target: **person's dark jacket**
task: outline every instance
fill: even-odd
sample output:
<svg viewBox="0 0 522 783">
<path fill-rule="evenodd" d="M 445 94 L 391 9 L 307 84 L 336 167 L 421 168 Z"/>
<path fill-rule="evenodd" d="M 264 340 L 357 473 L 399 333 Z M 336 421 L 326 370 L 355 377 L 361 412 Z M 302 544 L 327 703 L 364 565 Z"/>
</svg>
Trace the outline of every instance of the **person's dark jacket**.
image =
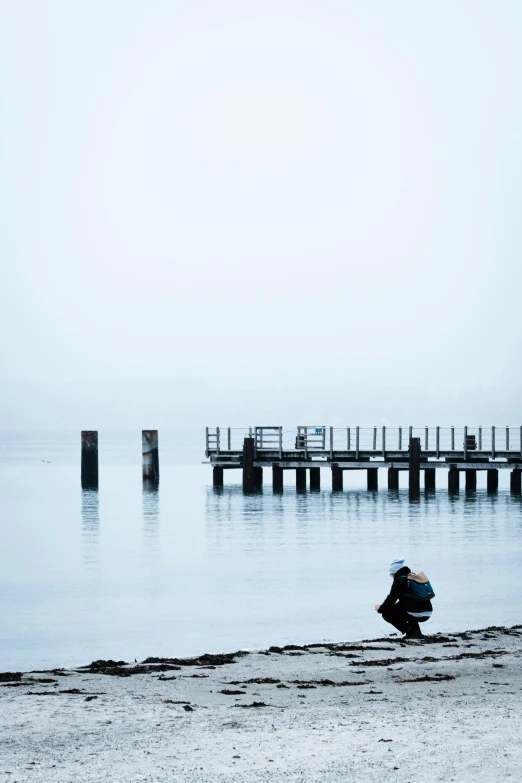
<svg viewBox="0 0 522 783">
<path fill-rule="evenodd" d="M 382 614 L 393 607 L 398 600 L 407 612 L 425 612 L 432 611 L 432 605 L 430 601 L 418 601 L 414 599 L 410 590 L 407 577 L 410 572 L 409 567 L 403 567 L 395 574 L 391 589 L 389 594 L 379 608 L 378 612 Z"/>
</svg>

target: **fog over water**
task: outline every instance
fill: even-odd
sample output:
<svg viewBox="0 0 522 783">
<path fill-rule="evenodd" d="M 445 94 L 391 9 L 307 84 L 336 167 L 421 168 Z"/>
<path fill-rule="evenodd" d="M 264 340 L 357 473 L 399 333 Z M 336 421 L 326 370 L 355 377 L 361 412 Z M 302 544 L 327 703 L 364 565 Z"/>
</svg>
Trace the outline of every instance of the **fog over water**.
<svg viewBox="0 0 522 783">
<path fill-rule="evenodd" d="M 281 423 L 310 418 L 402 423 L 414 412 L 414 424 L 519 423 L 522 358 L 519 295 L 521 284 L 521 154 L 522 6 L 510 0 L 420 3 L 409 0 L 390 2 L 268 0 L 260 3 L 155 0 L 152 4 L 117 0 L 76 3 L 20 0 L 0 9 L 0 150 L 2 202 L 0 320 L 5 338 L 0 346 L 0 426 L 6 428 L 166 426 L 251 423 L 269 415 Z"/>
</svg>

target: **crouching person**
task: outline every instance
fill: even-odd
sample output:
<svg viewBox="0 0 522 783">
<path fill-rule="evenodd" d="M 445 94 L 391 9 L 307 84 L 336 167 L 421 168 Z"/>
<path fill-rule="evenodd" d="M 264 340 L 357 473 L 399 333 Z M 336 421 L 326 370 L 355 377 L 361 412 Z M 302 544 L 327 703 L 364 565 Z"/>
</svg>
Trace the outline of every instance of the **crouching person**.
<svg viewBox="0 0 522 783">
<path fill-rule="evenodd" d="M 375 605 L 376 611 L 381 614 L 384 620 L 391 624 L 408 639 L 415 639 L 423 636 L 419 624 L 426 621 L 431 617 L 433 610 L 431 602 L 428 598 L 419 596 L 434 596 L 431 586 L 424 574 L 412 574 L 409 568 L 404 565 L 405 560 L 394 560 L 390 566 L 390 575 L 394 580 L 389 594 L 383 603 Z"/>
</svg>

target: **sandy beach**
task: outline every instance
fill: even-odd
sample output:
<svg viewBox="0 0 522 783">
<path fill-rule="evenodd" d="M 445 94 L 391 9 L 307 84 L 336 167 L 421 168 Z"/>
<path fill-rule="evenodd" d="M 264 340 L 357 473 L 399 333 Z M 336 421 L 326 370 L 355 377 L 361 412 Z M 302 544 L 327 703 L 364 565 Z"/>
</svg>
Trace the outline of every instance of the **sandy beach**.
<svg viewBox="0 0 522 783">
<path fill-rule="evenodd" d="M 396 636 L 345 644 L 311 645 L 181 659 L 151 659 L 138 663 L 103 661 L 73 670 L 0 674 L 0 780 L 65 782 L 96 781 L 239 781 L 411 781 L 492 781 L 504 777 L 522 780 L 522 670 L 522 625 L 424 637 L 420 642 L 406 642 Z"/>
</svg>

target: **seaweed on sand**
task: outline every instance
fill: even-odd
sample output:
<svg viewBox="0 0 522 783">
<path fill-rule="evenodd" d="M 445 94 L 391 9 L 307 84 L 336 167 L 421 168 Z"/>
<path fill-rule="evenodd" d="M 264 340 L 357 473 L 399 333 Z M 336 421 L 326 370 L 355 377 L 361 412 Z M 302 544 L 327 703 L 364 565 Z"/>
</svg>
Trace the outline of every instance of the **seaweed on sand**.
<svg viewBox="0 0 522 783">
<path fill-rule="evenodd" d="M 22 672 L 0 672 L 0 682 L 8 682 L 17 681 L 21 680 L 22 676 Z"/>
<path fill-rule="evenodd" d="M 195 658 L 167 658 L 149 657 L 144 660 L 142 664 L 168 664 L 175 665 L 179 667 L 183 666 L 212 667 L 235 663 L 237 658 L 249 655 L 248 651 L 238 651 L 233 653 L 211 654 L 207 653 Z"/>
</svg>

